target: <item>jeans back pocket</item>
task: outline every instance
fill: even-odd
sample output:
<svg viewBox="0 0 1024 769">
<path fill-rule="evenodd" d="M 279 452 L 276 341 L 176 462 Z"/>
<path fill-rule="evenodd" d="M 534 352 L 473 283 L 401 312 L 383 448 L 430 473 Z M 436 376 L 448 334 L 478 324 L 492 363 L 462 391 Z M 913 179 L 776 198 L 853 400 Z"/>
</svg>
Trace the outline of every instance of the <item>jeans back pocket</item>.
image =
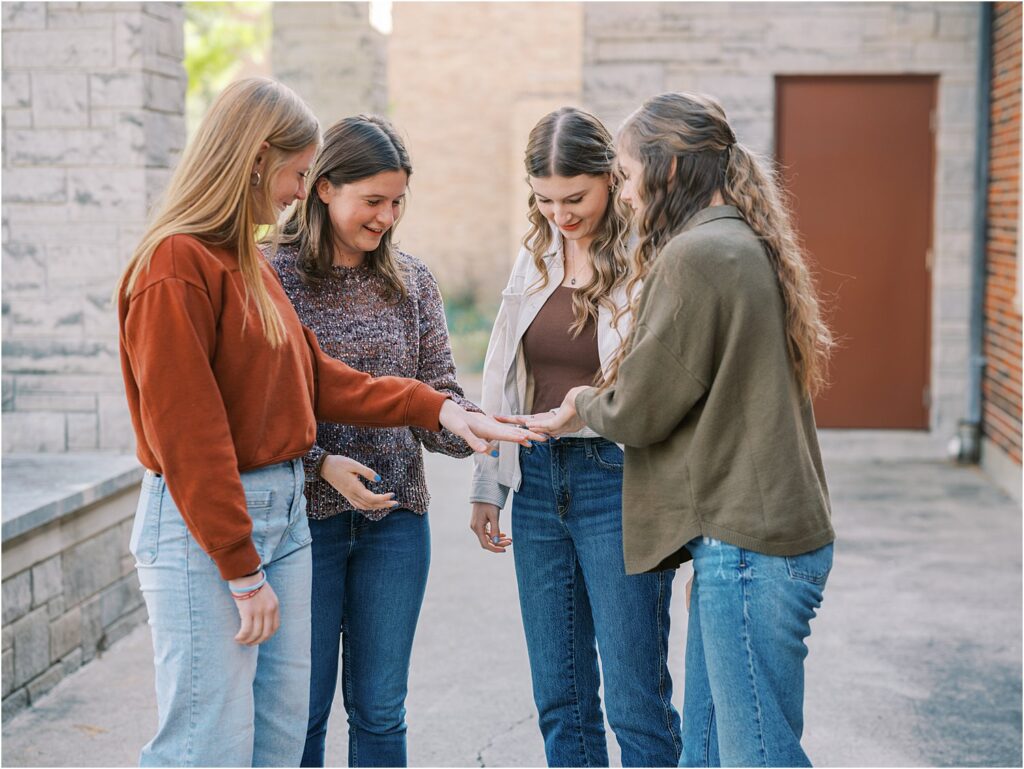
<svg viewBox="0 0 1024 769">
<path fill-rule="evenodd" d="M 818 585 L 825 585 L 833 563 L 833 545 L 830 543 L 818 549 L 794 556 L 786 556 L 786 563 L 790 578 L 812 583 Z"/>
</svg>

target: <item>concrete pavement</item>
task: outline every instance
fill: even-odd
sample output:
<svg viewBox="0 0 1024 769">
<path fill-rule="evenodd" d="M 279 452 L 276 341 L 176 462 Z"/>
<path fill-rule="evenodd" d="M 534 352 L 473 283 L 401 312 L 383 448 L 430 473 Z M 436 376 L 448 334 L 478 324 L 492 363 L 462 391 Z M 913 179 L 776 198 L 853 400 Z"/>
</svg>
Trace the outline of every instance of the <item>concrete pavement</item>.
<svg viewBox="0 0 1024 769">
<path fill-rule="evenodd" d="M 820 766 L 1021 766 L 1021 509 L 974 468 L 954 467 L 941 460 L 941 446 L 915 433 L 823 433 L 823 444 L 839 541 L 823 608 L 813 624 L 807 671 L 805 748 Z M 429 455 L 426 467 L 435 501 L 432 509 L 433 563 L 413 657 L 408 711 L 410 764 L 414 766 L 541 766 L 545 762 L 532 699 L 511 556 L 481 552 L 467 528 L 470 463 Z M 131 766 L 156 725 L 148 628 L 142 627 L 65 681 L 36 706 L 3 724 L 2 762 L 6 766 Z M 686 566 L 677 576 L 670 662 L 676 684 L 673 700 L 681 707 L 683 687 L 682 661 L 686 624 L 681 588 L 690 571 Z M 347 763 L 344 718 L 339 696 L 328 744 L 328 762 L 335 767 Z M 610 737 L 612 764 L 618 766 L 618 750 Z"/>
</svg>

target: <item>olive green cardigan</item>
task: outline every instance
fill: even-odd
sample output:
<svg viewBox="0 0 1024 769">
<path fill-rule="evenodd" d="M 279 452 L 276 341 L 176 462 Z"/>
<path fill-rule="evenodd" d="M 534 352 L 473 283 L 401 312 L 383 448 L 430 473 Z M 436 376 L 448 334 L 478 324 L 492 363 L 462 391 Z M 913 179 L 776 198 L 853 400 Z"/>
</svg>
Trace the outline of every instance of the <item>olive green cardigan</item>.
<svg viewBox="0 0 1024 769">
<path fill-rule="evenodd" d="M 613 387 L 601 393 L 589 388 L 578 396 L 575 406 L 587 425 L 605 437 L 625 445 L 623 522 L 625 569 L 632 573 L 675 567 L 691 558 L 683 546 L 698 535 L 712 537 L 742 548 L 771 555 L 797 555 L 833 541 L 828 493 L 811 404 L 794 378 L 787 354 L 783 304 L 775 273 L 757 236 L 732 206 L 716 206 L 699 211 L 664 248 L 646 280 L 640 299 L 635 340 Z"/>
</svg>

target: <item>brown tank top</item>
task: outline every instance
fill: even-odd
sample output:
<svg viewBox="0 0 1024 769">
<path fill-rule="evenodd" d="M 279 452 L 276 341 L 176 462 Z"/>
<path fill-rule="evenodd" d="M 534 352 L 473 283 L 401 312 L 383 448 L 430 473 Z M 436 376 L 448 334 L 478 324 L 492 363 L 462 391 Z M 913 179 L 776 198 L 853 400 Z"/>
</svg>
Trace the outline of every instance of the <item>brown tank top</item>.
<svg viewBox="0 0 1024 769">
<path fill-rule="evenodd" d="M 524 334 L 523 343 L 526 361 L 534 380 L 534 394 L 532 412 L 537 413 L 557 408 L 570 388 L 582 385 L 592 385 L 600 366 L 596 323 L 590 318 L 581 333 L 573 339 L 569 330 L 575 320 L 572 305 L 573 291 L 571 287 L 559 286 L 545 303 Z"/>
</svg>

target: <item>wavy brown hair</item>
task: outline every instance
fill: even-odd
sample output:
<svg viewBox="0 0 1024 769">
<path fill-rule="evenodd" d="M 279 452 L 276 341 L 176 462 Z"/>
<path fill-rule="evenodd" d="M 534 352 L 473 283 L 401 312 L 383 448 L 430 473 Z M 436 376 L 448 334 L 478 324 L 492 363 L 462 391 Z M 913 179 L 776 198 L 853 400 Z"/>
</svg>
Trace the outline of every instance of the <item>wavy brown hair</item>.
<svg viewBox="0 0 1024 769">
<path fill-rule="evenodd" d="M 736 137 L 719 102 L 707 96 L 682 93 L 666 93 L 649 99 L 623 123 L 619 136 L 620 148 L 642 164 L 642 175 L 637 187 L 643 210 L 638 222 L 639 241 L 635 249 L 629 287 L 634 305 L 638 300 L 632 289 L 648 274 L 662 247 L 681 231 L 692 215 L 709 206 L 719 191 L 726 204 L 735 206 L 761 242 L 774 269 L 784 304 L 788 356 L 797 380 L 805 394 L 813 396 L 826 384 L 826 368 L 833 342 L 831 333 L 822 319 L 813 280 L 791 221 L 785 196 L 772 163 L 736 141 Z M 629 347 L 628 342 L 613 362 L 608 380 L 612 382 Z"/>
<path fill-rule="evenodd" d="M 564 107 L 543 117 L 530 132 L 525 155 L 525 167 L 529 176 L 535 178 L 558 176 L 570 178 L 581 175 L 599 176 L 607 174 L 615 184 L 615 153 L 613 137 L 596 117 L 578 108 Z M 589 319 L 597 320 L 599 307 L 603 305 L 615 313 L 615 307 L 610 297 L 612 291 L 627 278 L 628 254 L 626 244 L 629 222 L 613 194 L 589 250 L 594 270 L 589 281 L 573 293 L 572 302 L 575 320 L 569 331 L 575 337 L 581 333 Z M 545 287 L 549 279 L 545 257 L 550 256 L 554 238 L 550 224 L 538 207 L 535 193 L 531 190 L 528 200 L 530 228 L 523 241 L 525 247 L 531 251 L 534 263 L 542 277 L 534 291 Z"/>
<path fill-rule="evenodd" d="M 404 171 L 408 178 L 412 173 L 411 161 L 403 141 L 392 124 L 381 116 L 363 114 L 339 120 L 325 132 L 323 144 L 307 176 L 308 192 L 306 199 L 296 209 L 283 227 L 280 243 L 297 245 L 296 271 L 305 283 L 319 283 L 331 274 L 335 241 L 328 207 L 320 198 L 316 188 L 321 179 L 326 179 L 333 188 L 359 181 L 386 171 Z M 385 233 L 376 249 L 366 254 L 368 268 L 382 277 L 389 300 L 398 304 L 408 296 L 392 237 L 401 215 Z"/>
<path fill-rule="evenodd" d="M 162 201 L 117 284 L 116 293 L 129 297 L 160 242 L 174 234 L 190 234 L 206 243 L 236 250 L 245 291 L 246 312 L 252 298 L 268 342 L 275 347 L 283 343 L 286 330 L 263 282 L 262 265 L 264 259 L 257 246 L 258 211 L 274 210 L 270 192 L 275 175 L 295 154 L 319 142 L 319 123 L 307 105 L 289 88 L 268 78 L 250 78 L 236 81 L 225 88 L 210 107 L 176 169 Z M 267 158 L 262 178 L 253 176 L 253 168 L 261 151 Z M 270 145 L 262 150 L 263 141 Z"/>
</svg>

